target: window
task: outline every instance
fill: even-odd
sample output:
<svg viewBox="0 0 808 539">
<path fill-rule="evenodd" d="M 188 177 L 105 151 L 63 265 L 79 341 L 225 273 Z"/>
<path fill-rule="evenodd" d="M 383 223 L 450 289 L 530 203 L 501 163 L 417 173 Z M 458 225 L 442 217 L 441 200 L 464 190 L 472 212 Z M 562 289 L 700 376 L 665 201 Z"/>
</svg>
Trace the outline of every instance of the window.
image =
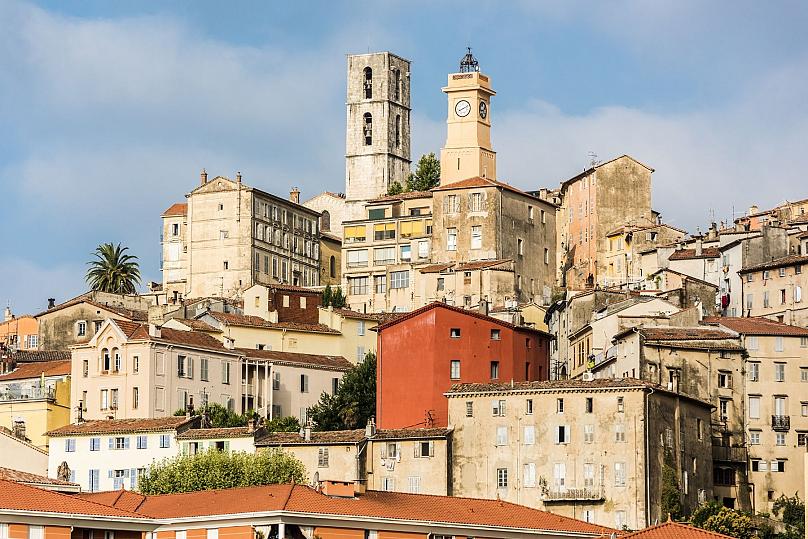
<svg viewBox="0 0 808 539">
<path fill-rule="evenodd" d="M 491 380 L 495 380 L 499 379 L 499 361 L 491 361 L 490 366 L 490 376 Z"/>
<path fill-rule="evenodd" d="M 763 304 L 764 308 L 770 308 L 769 293 L 768 291 L 764 291 L 763 296 Z"/>
<path fill-rule="evenodd" d="M 614 462 L 614 486 L 618 487 L 622 487 L 626 485 L 626 466 L 624 462 Z"/>
<path fill-rule="evenodd" d="M 351 250 L 347 251 L 346 256 L 346 264 L 348 268 L 357 267 L 366 267 L 368 264 L 368 251 L 365 249 L 361 250 Z"/>
<path fill-rule="evenodd" d="M 559 425 L 556 430 L 556 435 L 555 444 L 566 444 L 570 442 L 570 430 L 569 426 L 565 425 Z"/>
<path fill-rule="evenodd" d="M 775 351 L 777 352 L 781 352 L 784 350 L 783 341 L 783 337 L 781 336 L 776 336 L 775 339 Z"/>
<path fill-rule="evenodd" d="M 466 417 L 473 417 L 473 401 L 466 401 Z"/>
<path fill-rule="evenodd" d="M 588 396 L 585 400 L 585 412 L 588 413 L 593 413 L 593 398 Z"/>
<path fill-rule="evenodd" d="M 798 432 L 797 435 L 798 443 L 798 447 L 805 447 L 808 442 L 808 432 Z"/>
<path fill-rule="evenodd" d="M 720 419 L 725 421 L 728 419 L 729 411 L 729 405 L 730 399 L 719 399 L 719 415 Z"/>
<path fill-rule="evenodd" d="M 66 439 L 65 442 L 65 452 L 75 452 L 76 443 L 76 439 Z"/>
<path fill-rule="evenodd" d="M 799 286 L 795 286 L 794 289 L 794 302 L 798 303 L 801 302 L 801 287 Z"/>
<path fill-rule="evenodd" d="M 470 212 L 479 212 L 483 211 L 483 194 L 479 192 L 470 194 Z"/>
<path fill-rule="evenodd" d="M 139 388 L 137 387 L 133 387 L 132 400 L 132 408 L 136 410 L 139 406 Z"/>
<path fill-rule="evenodd" d="M 162 448 L 169 448 L 170 446 L 170 435 L 163 434 L 165 435 L 160 435 L 159 443 L 159 447 Z"/>
<path fill-rule="evenodd" d="M 525 463 L 524 468 L 523 487 L 536 487 L 536 467 L 535 463 Z"/>
<path fill-rule="evenodd" d="M 450 365 L 450 378 L 453 380 L 460 380 L 460 360 L 451 360 Z"/>
<path fill-rule="evenodd" d="M 416 443 L 415 448 L 415 458 L 428 458 L 434 456 L 434 441 L 422 441 Z"/>
<path fill-rule="evenodd" d="M 109 439 L 110 449 L 121 450 L 129 448 L 129 437 L 116 437 Z"/>
<path fill-rule="evenodd" d="M 732 376 L 731 372 L 727 371 L 718 371 L 718 388 L 732 388 Z"/>
<path fill-rule="evenodd" d="M 437 280 L 436 290 L 439 291 L 443 291 L 445 288 L 445 278 L 441 277 L 440 276 Z"/>
<path fill-rule="evenodd" d="M 615 442 L 626 442 L 625 425 L 621 423 L 617 423 L 615 427 Z"/>
<path fill-rule="evenodd" d="M 76 327 L 76 335 L 79 337 L 86 336 L 87 330 L 87 325 L 86 321 L 78 321 Z"/>
<path fill-rule="evenodd" d="M 90 441 L 90 451 L 100 451 L 100 438 L 91 438 Z"/>
<path fill-rule="evenodd" d="M 498 417 L 504 417 L 506 413 L 506 400 L 493 400 L 492 403 L 492 415 Z"/>
<path fill-rule="evenodd" d="M 392 289 L 404 289 L 409 287 L 409 273 L 408 269 L 403 271 L 399 271 L 391 272 L 390 275 L 391 282 L 390 287 Z"/>
<path fill-rule="evenodd" d="M 400 147 L 401 125 L 401 117 L 400 115 L 396 115 L 395 124 L 395 143 L 396 147 Z"/>
<path fill-rule="evenodd" d="M 89 361 L 87 360 L 83 360 L 82 365 L 82 376 L 86 378 L 87 376 L 88 378 L 89 365 Z"/>
<path fill-rule="evenodd" d="M 778 446 L 785 446 L 786 444 L 786 433 L 777 432 L 776 434 L 775 432 L 776 444 Z"/>
<path fill-rule="evenodd" d="M 615 529 L 621 530 L 626 527 L 627 517 L 627 512 L 624 510 L 619 510 L 615 512 Z"/>
<path fill-rule="evenodd" d="M 318 468 L 329 468 L 329 448 L 325 447 L 318 448 Z"/>
<path fill-rule="evenodd" d="M 564 411 L 564 399 L 562 398 L 557 398 L 556 401 L 557 401 L 556 406 L 556 412 L 560 414 L 565 412 Z"/>
<path fill-rule="evenodd" d="M 490 336 L 491 340 L 500 340 L 501 336 L 500 329 L 491 329 Z"/>
<path fill-rule="evenodd" d="M 181 378 L 186 377 L 186 356 L 178 355 L 177 358 L 177 376 Z"/>
<path fill-rule="evenodd" d="M 748 411 L 749 417 L 753 419 L 760 419 L 760 410 L 761 396 L 749 396 L 748 405 L 749 410 Z"/>
<path fill-rule="evenodd" d="M 532 415 L 533 413 L 533 400 L 531 399 L 527 399 L 526 402 L 526 415 Z"/>
<path fill-rule="evenodd" d="M 425 240 L 418 242 L 418 258 L 423 259 L 428 258 L 429 254 L 429 242 Z"/>
<path fill-rule="evenodd" d="M 374 277 L 374 288 L 376 293 L 381 294 L 386 293 L 387 283 L 387 279 L 386 275 L 379 275 Z"/>
<path fill-rule="evenodd" d="M 566 463 L 554 463 L 553 470 L 553 488 L 558 491 L 563 492 L 566 490 Z"/>
<path fill-rule="evenodd" d="M 777 459 L 779 460 L 772 460 L 770 464 L 770 470 L 773 472 L 785 472 L 785 460 L 781 459 Z"/>
<path fill-rule="evenodd" d="M 523 241 L 520 237 L 517 240 L 517 253 L 519 256 L 523 256 L 524 254 Z"/>
<path fill-rule="evenodd" d="M 482 226 L 471 226 L 471 234 L 470 249 L 482 249 Z"/>
<path fill-rule="evenodd" d="M 100 408 L 101 410 L 105 410 L 109 409 L 109 391 L 105 389 L 103 389 L 100 393 Z"/>
<path fill-rule="evenodd" d="M 623 413 L 624 411 L 624 398 L 622 397 L 618 397 L 617 400 L 617 412 L 619 413 Z"/>
<path fill-rule="evenodd" d="M 748 363 L 748 375 L 749 381 L 755 382 L 759 381 L 760 363 L 758 362 L 752 362 Z"/>
<path fill-rule="evenodd" d="M 762 276 L 764 280 L 769 279 L 770 275 L 770 274 L 769 270 L 765 270 L 762 272 L 763 274 Z"/>
<path fill-rule="evenodd" d="M 457 228 L 447 228 L 447 251 L 457 251 Z"/>
<path fill-rule="evenodd" d="M 496 430 L 496 434 L 495 445 L 500 446 L 504 446 L 508 444 L 508 430 L 506 426 L 497 426 Z"/>
<path fill-rule="evenodd" d="M 507 468 L 497 468 L 497 488 L 507 488 L 508 484 L 508 472 Z"/>
<path fill-rule="evenodd" d="M 300 392 L 303 393 L 308 393 L 309 389 L 309 384 L 308 375 L 304 374 L 300 374 Z"/>
<path fill-rule="evenodd" d="M 445 213 L 458 213 L 460 210 L 459 196 L 452 194 L 447 196 L 444 203 L 444 209 Z"/>
<path fill-rule="evenodd" d="M 461 332 L 460 328 L 450 328 L 450 338 L 460 338 L 461 334 Z"/>
<path fill-rule="evenodd" d="M 524 427 L 523 441 L 525 445 L 533 445 L 535 442 L 535 426 L 529 425 Z"/>
<path fill-rule="evenodd" d="M 211 529 L 207 529 L 206 534 L 206 539 L 219 539 L 219 531 L 216 527 Z"/>
<path fill-rule="evenodd" d="M 364 346 L 357 346 L 356 354 L 356 358 L 357 362 L 362 362 L 365 358 L 365 350 Z"/>
<path fill-rule="evenodd" d="M 747 294 L 746 299 L 746 309 L 750 311 L 753 307 L 753 294 L 749 293 L 751 294 Z"/>
<path fill-rule="evenodd" d="M 803 384 L 804 383 L 808 382 L 808 367 L 800 367 L 800 380 Z"/>
<path fill-rule="evenodd" d="M 768 471 L 768 462 L 760 459 L 751 459 L 751 470 L 755 472 Z"/>
<path fill-rule="evenodd" d="M 409 245 L 402 245 L 400 248 L 400 259 L 402 262 L 407 261 L 412 261 L 411 246 Z"/>
<path fill-rule="evenodd" d="M 350 293 L 354 295 L 363 295 L 368 293 L 368 277 L 357 277 L 348 279 Z"/>
<path fill-rule="evenodd" d="M 224 359 L 222 362 L 222 384 L 230 384 L 230 363 Z"/>
<path fill-rule="evenodd" d="M 697 418 L 696 423 L 697 434 L 697 438 L 698 440 L 702 440 L 703 434 L 703 422 L 701 418 Z"/>
<path fill-rule="evenodd" d="M 785 382 L 785 363 L 775 363 L 774 368 L 775 366 L 775 381 L 780 382 Z"/>
<path fill-rule="evenodd" d="M 589 424 L 584 426 L 584 443 L 593 443 L 594 437 L 594 424 Z"/>
<path fill-rule="evenodd" d="M 372 68 L 368 66 L 364 68 L 363 73 L 363 87 L 364 95 L 365 99 L 372 99 Z"/>
<path fill-rule="evenodd" d="M 363 130 L 364 145 L 368 146 L 372 145 L 372 113 L 366 112 L 363 116 L 364 121 Z M 369 86 L 366 89 L 366 97 L 369 92 Z"/>
<path fill-rule="evenodd" d="M 89 489 L 91 492 L 98 491 L 100 487 L 100 475 L 99 470 L 95 469 L 95 470 L 91 469 L 89 472 Z"/>
<path fill-rule="evenodd" d="M 395 223 L 381 223 L 374 225 L 374 240 L 379 241 L 394 239 L 396 238 L 396 227 Z"/>
</svg>

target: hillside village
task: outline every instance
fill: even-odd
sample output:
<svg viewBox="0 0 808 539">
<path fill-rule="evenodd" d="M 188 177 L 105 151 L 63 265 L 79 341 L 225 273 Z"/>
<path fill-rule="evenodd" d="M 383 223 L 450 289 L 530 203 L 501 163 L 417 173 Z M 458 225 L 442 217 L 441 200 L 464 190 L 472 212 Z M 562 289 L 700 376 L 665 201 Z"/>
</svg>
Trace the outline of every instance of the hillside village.
<svg viewBox="0 0 808 539">
<path fill-rule="evenodd" d="M 673 488 L 682 521 L 708 501 L 752 515 L 769 514 L 784 495 L 805 499 L 808 440 L 808 299 L 808 197 L 769 208 L 752 207 L 733 222 L 705 223 L 699 232 L 670 226 L 652 205 L 653 167 L 640 156 L 616 155 L 558 182 L 522 191 L 498 175 L 492 132 L 497 117 L 495 84 L 469 50 L 441 87 L 447 99 L 446 141 L 439 154 L 440 173 L 431 187 L 412 190 L 410 61 L 388 51 L 347 56 L 345 183 L 340 193 L 269 192 L 269 179 L 202 173 L 187 182 L 185 201 L 158 199 L 162 279 L 131 295 L 92 289 L 74 298 L 48 298 L 38 313 L 18 315 L 10 305 L 0 326 L 0 539 L 93 538 L 92 530 L 106 529 L 104 539 L 171 538 L 336 537 L 586 537 L 702 537 L 699 531 L 674 522 L 669 499 Z M 309 485 L 263 485 L 232 493 L 217 491 L 152 496 L 138 492 L 138 482 L 158 460 L 208 451 L 258 453 L 285 450 L 304 464 Z M 375 413 L 335 430 L 316 414 L 325 396 L 337 396 L 344 378 L 372 360 L 375 374 Z M 205 410 L 213 404 L 250 420 L 239 426 L 215 426 Z M 38 511 L 64 506 L 57 516 L 13 520 L 2 511 Z M 272 430 L 284 420 L 294 429 Z"/>
</svg>

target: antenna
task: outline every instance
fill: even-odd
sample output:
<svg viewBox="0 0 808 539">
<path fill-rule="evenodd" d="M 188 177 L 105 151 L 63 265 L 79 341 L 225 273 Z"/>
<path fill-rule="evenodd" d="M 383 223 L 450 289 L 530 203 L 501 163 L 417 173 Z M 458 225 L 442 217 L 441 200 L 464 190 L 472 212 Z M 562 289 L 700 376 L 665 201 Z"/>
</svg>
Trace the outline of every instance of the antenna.
<svg viewBox="0 0 808 539">
<path fill-rule="evenodd" d="M 600 164 L 600 162 L 596 153 L 590 150 L 587 154 L 590 160 L 590 168 L 592 168 Z"/>
</svg>

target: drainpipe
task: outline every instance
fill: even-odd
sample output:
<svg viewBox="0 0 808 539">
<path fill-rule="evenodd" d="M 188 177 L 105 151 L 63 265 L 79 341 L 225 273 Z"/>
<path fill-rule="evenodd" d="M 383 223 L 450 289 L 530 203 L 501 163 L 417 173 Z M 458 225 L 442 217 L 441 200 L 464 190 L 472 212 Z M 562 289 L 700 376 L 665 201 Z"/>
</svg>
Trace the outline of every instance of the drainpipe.
<svg viewBox="0 0 808 539">
<path fill-rule="evenodd" d="M 649 410 L 649 398 L 654 392 L 654 387 L 649 387 L 650 393 L 645 393 L 645 399 L 644 436 L 645 486 L 645 513 L 646 527 L 651 525 L 650 512 L 650 476 L 648 468 L 650 448 L 649 447 L 649 422 L 648 418 Z"/>
</svg>

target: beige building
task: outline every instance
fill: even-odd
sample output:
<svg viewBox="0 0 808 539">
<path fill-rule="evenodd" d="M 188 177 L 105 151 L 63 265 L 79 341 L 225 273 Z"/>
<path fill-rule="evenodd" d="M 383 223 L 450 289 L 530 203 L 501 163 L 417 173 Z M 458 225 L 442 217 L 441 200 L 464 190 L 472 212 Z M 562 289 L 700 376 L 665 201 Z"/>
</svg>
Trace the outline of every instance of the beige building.
<svg viewBox="0 0 808 539">
<path fill-rule="evenodd" d="M 548 308 L 534 302 L 522 303 L 511 302 L 506 305 L 495 306 L 490 309 L 488 314 L 493 317 L 515 325 L 531 327 L 545 332 L 549 331 L 546 319 Z"/>
<path fill-rule="evenodd" d="M 180 454 L 187 455 L 194 455 L 204 451 L 212 450 L 234 452 L 255 453 L 255 445 L 254 440 L 257 432 L 252 423 L 247 426 L 239 427 L 211 428 L 194 428 L 188 429 L 176 435 L 177 449 Z"/>
<path fill-rule="evenodd" d="M 195 331 L 183 331 L 146 324 L 107 319 L 88 343 L 76 345 L 72 348 L 71 390 L 72 420 L 85 419 L 108 419 L 151 418 L 168 416 L 190 405 L 201 406 L 208 402 L 215 402 L 241 413 L 240 354 L 225 347 L 210 335 Z"/>
<path fill-rule="evenodd" d="M 804 291 L 808 289 L 808 255 L 793 255 L 745 268 L 738 272 L 742 278 L 742 293 L 744 300 L 744 316 L 761 316 L 787 324 L 804 327 L 808 327 L 808 301 L 803 298 Z"/>
<path fill-rule="evenodd" d="M 0 454 L 3 455 L 3 467 L 15 470 L 45 476 L 47 476 L 48 460 L 48 451 L 40 448 L 14 435 L 13 432 L 4 427 L 0 427 Z"/>
<path fill-rule="evenodd" d="M 791 496 L 796 492 L 802 500 L 806 498 L 801 479 L 805 474 L 803 456 L 808 446 L 808 350 L 808 329 L 781 324 L 764 318 L 727 318 L 707 319 L 709 323 L 737 332 L 741 337 L 748 354 L 745 367 L 745 390 L 746 402 L 744 407 L 746 432 L 745 445 L 748 452 L 749 480 L 753 486 L 753 510 L 760 512 L 771 512 L 773 501 L 782 495 Z"/>
<path fill-rule="evenodd" d="M 419 429 L 377 430 L 371 423 L 366 429 L 316 432 L 307 427 L 300 433 L 265 433 L 256 437 L 255 445 L 260 450 L 264 448 L 280 448 L 291 453 L 303 462 L 310 482 L 328 480 L 362 483 L 368 490 L 400 492 L 416 494 L 451 495 L 451 487 L 449 465 L 451 429 Z"/>
<path fill-rule="evenodd" d="M 175 291 L 184 298 L 207 297 L 236 297 L 253 284 L 285 283 L 302 286 L 318 286 L 320 281 L 320 262 L 319 213 L 299 204 L 299 190 L 293 189 L 288 200 L 243 184 L 240 172 L 234 181 L 220 175 L 210 180 L 203 170 L 199 186 L 187 195 L 186 215 L 182 216 L 182 204 L 173 206 L 163 214 L 163 292 L 170 296 Z"/>
<path fill-rule="evenodd" d="M 641 253 L 660 245 L 665 245 L 682 240 L 687 232 L 668 225 L 640 220 L 639 222 L 620 226 L 606 233 L 607 249 L 604 255 L 604 260 L 606 272 L 600 283 L 604 286 L 617 286 L 632 289 L 643 288 L 643 282 L 646 277 L 643 266 Z"/>
<path fill-rule="evenodd" d="M 342 281 L 341 277 L 342 259 L 342 240 L 341 235 L 333 234 L 329 232 L 321 231 L 320 236 L 320 286 L 332 285 L 332 287 L 341 285 Z"/>
<path fill-rule="evenodd" d="M 680 484 L 682 504 L 687 514 L 710 495 L 712 469 L 709 432 L 711 404 L 638 380 L 625 378 L 620 380 L 529 382 L 510 384 L 459 384 L 449 390 L 449 423 L 454 428 L 452 454 L 452 491 L 454 495 L 501 500 L 548 510 L 554 513 L 620 529 L 639 529 L 663 518 L 661 504 L 663 467 L 671 467 Z"/>
</svg>

